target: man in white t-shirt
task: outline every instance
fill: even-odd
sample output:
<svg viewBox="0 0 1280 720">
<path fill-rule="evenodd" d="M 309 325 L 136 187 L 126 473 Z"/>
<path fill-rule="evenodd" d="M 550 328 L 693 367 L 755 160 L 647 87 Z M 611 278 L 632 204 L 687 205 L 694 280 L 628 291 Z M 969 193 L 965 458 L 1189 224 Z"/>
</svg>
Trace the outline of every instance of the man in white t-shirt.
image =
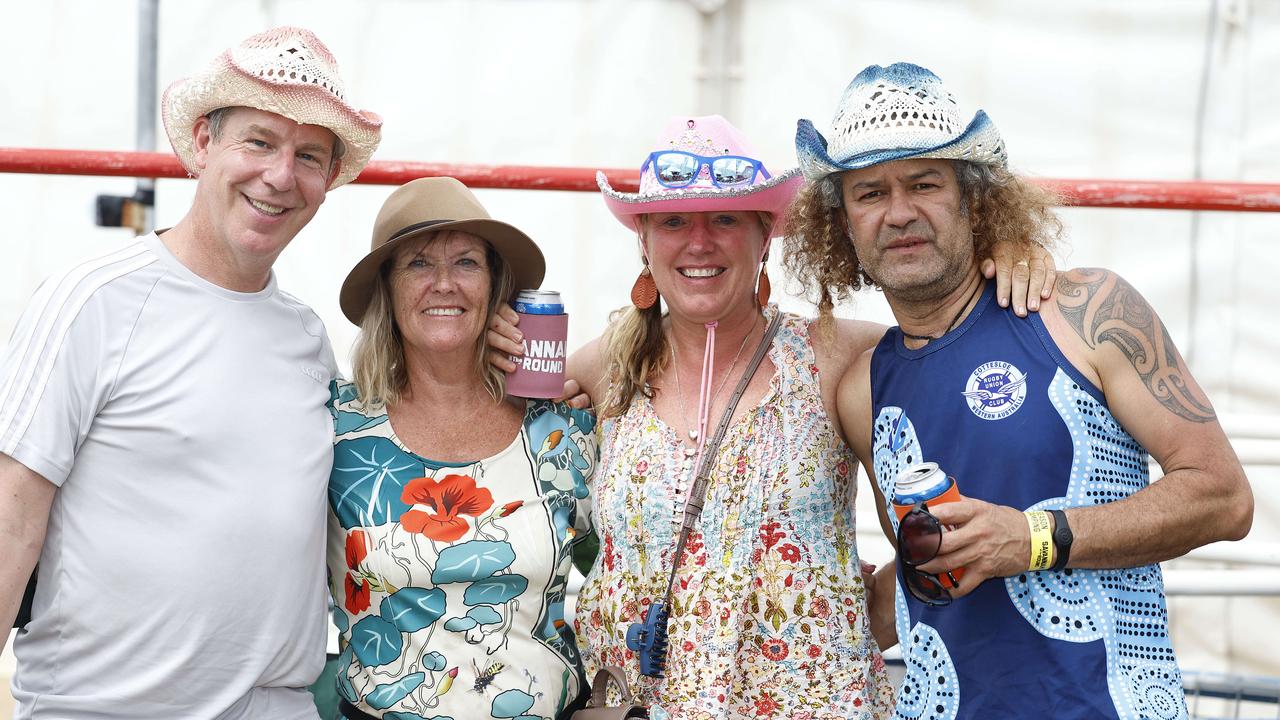
<svg viewBox="0 0 1280 720">
<path fill-rule="evenodd" d="M 307 688 L 324 666 L 326 593 L 324 575 L 325 488 L 331 462 L 332 423 L 325 406 L 336 369 L 323 324 L 309 308 L 277 288 L 271 264 L 323 203 L 327 191 L 353 180 L 380 141 L 380 119 L 345 103 L 336 61 L 313 33 L 286 26 L 254 36 L 219 56 L 205 73 L 173 83 L 164 96 L 163 117 L 172 146 L 197 183 L 193 206 L 177 225 L 47 279 L 31 300 L 0 362 L 0 537 L 8 549 L 0 563 L 0 623 L 11 623 L 32 567 L 40 562 L 32 619 L 14 640 L 18 666 L 13 685 L 18 718 L 316 718 Z"/>
</svg>

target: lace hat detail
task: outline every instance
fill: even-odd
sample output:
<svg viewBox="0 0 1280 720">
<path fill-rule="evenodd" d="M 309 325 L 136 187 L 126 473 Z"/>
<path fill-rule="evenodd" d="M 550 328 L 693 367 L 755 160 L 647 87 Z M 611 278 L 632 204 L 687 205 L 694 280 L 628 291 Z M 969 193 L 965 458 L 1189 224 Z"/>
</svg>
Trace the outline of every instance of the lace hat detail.
<svg viewBox="0 0 1280 720">
<path fill-rule="evenodd" d="M 783 227 L 782 216 L 802 183 L 799 171 L 793 168 L 767 179 L 759 172 L 747 186 L 719 187 L 712 182 L 709 167 L 703 166 L 691 185 L 670 189 L 658 181 L 654 164 L 649 162 L 640 175 L 639 193 L 625 193 L 614 190 L 603 172 L 598 172 L 596 180 L 608 208 L 621 223 L 634 231 L 638 215 L 659 212 L 763 211 L 772 213 L 778 221 L 774 223 L 774 236 L 780 235 Z M 700 116 L 679 116 L 669 119 L 660 137 L 651 149 L 681 151 L 707 157 L 729 155 L 760 159 L 742 133 L 721 115 Z"/>
<path fill-rule="evenodd" d="M 203 73 L 173 82 L 162 98 L 162 117 L 171 145 L 188 172 L 195 177 L 200 173 L 195 165 L 192 128 L 197 120 L 211 111 L 224 107 L 249 107 L 277 114 L 299 123 L 322 126 L 332 131 L 343 143 L 345 151 L 329 190 L 354 179 L 369 161 L 380 140 L 381 119 L 375 113 L 355 109 L 346 102 L 344 87 L 336 60 L 322 42 L 310 31 L 302 28 L 282 26 L 250 37 L 221 54 Z"/>
<path fill-rule="evenodd" d="M 830 140 L 819 133 L 811 121 L 803 119 L 798 122 L 796 139 L 797 157 L 804 176 L 810 180 L 818 180 L 834 173 L 906 158 L 938 158 L 966 160 L 977 163 L 1004 166 L 1007 162 L 1006 149 L 997 130 L 985 112 L 979 110 L 967 124 L 963 122 L 957 103 L 938 77 L 926 68 L 907 63 L 896 63 L 887 67 L 872 65 L 861 71 L 844 91 L 833 119 Z"/>
</svg>

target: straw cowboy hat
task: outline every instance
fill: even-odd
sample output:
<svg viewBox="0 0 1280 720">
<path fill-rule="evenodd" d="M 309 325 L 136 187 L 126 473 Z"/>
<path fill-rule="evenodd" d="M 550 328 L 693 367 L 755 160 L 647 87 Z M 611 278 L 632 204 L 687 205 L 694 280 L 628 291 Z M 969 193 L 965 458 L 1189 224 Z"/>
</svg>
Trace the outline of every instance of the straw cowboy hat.
<svg viewBox="0 0 1280 720">
<path fill-rule="evenodd" d="M 283 26 L 252 36 L 221 54 L 203 73 L 176 81 L 167 88 L 162 99 L 162 117 L 171 145 L 185 168 L 193 176 L 198 176 L 199 169 L 194 162 L 194 141 L 192 129 L 197 120 L 211 111 L 224 107 L 248 107 L 281 115 L 298 123 L 326 127 L 337 136 L 346 149 L 330 186 L 330 190 L 353 180 L 369 161 L 379 143 L 382 121 L 375 113 L 355 109 L 345 101 L 343 84 L 336 61 L 324 44 L 311 32 L 302 28 Z"/>
<path fill-rule="evenodd" d="M 405 241 L 427 234 L 449 230 L 465 232 L 486 240 L 509 266 L 514 276 L 514 291 L 539 288 L 545 274 L 545 260 L 538 246 L 522 231 L 506 223 L 494 220 L 465 185 L 453 177 L 429 177 L 411 181 L 396 189 L 385 201 L 375 220 L 370 252 L 354 266 L 344 281 L 340 293 L 340 306 L 345 316 L 354 324 L 360 325 L 371 298 L 374 281 L 382 266 Z"/>
<path fill-rule="evenodd" d="M 669 119 L 658 142 L 642 168 L 638 194 L 614 191 L 603 172 L 597 173 L 597 182 L 609 210 L 626 227 L 635 231 L 638 215 L 659 212 L 762 211 L 773 213 L 779 221 L 803 182 L 797 169 L 771 177 L 752 147 L 740 131 L 719 115 L 698 117 L 680 116 Z M 758 170 L 747 182 L 733 186 L 717 185 L 709 163 L 699 165 L 690 185 L 675 188 L 664 185 L 658 175 L 656 156 L 665 151 L 672 151 L 710 160 L 718 156 L 748 159 L 755 162 Z M 781 235 L 784 222 L 774 222 L 773 236 Z"/>
<path fill-rule="evenodd" d="M 985 112 L 979 110 L 967 124 L 962 123 L 956 101 L 937 76 L 927 69 L 909 63 L 898 63 L 885 67 L 872 65 L 860 72 L 845 90 L 834 116 L 830 141 L 818 132 L 810 120 L 799 119 L 796 137 L 797 158 L 805 177 L 815 182 L 832 174 L 906 158 L 938 158 L 964 160 L 976 163 L 1005 166 L 1007 162 L 1006 149 L 997 130 Z"/>
</svg>

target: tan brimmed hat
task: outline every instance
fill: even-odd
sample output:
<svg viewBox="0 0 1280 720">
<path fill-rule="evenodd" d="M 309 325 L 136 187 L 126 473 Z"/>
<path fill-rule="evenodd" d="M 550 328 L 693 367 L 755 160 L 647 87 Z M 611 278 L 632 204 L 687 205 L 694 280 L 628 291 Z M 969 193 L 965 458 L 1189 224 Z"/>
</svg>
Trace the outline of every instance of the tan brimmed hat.
<svg viewBox="0 0 1280 720">
<path fill-rule="evenodd" d="M 457 179 L 450 177 L 434 177 L 414 180 L 396 189 L 385 201 L 375 221 L 370 252 L 354 266 L 343 283 L 340 294 L 340 306 L 345 316 L 354 324 L 360 325 L 370 301 L 374 281 L 383 264 L 403 242 L 426 234 L 449 230 L 469 233 L 488 242 L 510 267 L 514 276 L 514 291 L 539 288 L 544 276 L 545 260 L 539 248 L 525 233 L 506 223 L 493 220 L 471 191 Z"/>
<path fill-rule="evenodd" d="M 168 87 L 162 99 L 162 117 L 171 145 L 185 168 L 193 176 L 198 176 L 200 170 L 195 164 L 192 128 L 198 119 L 212 111 L 224 107 L 247 107 L 277 114 L 301 124 L 321 126 L 331 130 L 346 147 L 329 190 L 354 180 L 368 162 L 379 144 L 382 121 L 375 113 L 355 109 L 345 101 L 343 85 L 336 61 L 327 48 L 312 32 L 302 28 L 283 26 L 252 36 L 221 54 L 202 74 L 176 81 Z"/>
</svg>

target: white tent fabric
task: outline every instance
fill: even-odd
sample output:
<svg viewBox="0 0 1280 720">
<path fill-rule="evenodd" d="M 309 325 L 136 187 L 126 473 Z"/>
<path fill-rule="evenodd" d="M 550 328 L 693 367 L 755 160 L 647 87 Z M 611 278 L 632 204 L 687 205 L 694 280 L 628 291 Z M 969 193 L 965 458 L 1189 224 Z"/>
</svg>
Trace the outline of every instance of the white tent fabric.
<svg viewBox="0 0 1280 720">
<path fill-rule="evenodd" d="M 909 60 L 937 71 L 968 109 L 985 108 L 1004 135 L 1015 170 L 1043 177 L 1279 182 L 1280 170 L 1280 3 L 1257 0 L 1079 0 L 1069 3 L 1027 3 L 1016 0 L 809 0 L 699 0 L 188 0 L 160 3 L 160 89 L 248 34 L 279 24 L 301 24 L 315 31 L 338 57 L 352 102 L 385 117 L 384 141 L 375 159 L 601 167 L 637 167 L 669 114 L 721 112 L 753 138 L 771 170 L 792 166 L 795 120 L 805 116 L 826 130 L 843 86 L 866 64 Z M 1073 208 L 1064 212 L 1070 240 L 1058 253 L 1061 267 L 1103 265 L 1121 272 L 1159 311 L 1221 414 L 1248 414 L 1271 426 L 1270 463 L 1249 464 L 1258 506 L 1250 543 L 1280 543 L 1280 322 L 1271 303 L 1280 266 L 1280 215 Z M 134 150 L 137 8 L 124 0 L 49 0 L 6 3 L 0 91 L 0 146 Z M 592 193 L 489 190 L 478 193 L 495 217 L 515 223 L 540 242 L 550 261 L 545 286 L 565 293 L 571 314 L 571 341 L 575 346 L 602 331 L 610 308 L 620 306 L 639 266 L 634 242 Z M 0 174 L 0 254 L 5 272 L 0 288 L 0 334 L 7 336 L 42 276 L 128 238 L 128 230 L 93 228 L 94 195 L 133 193 L 133 179 Z M 316 308 L 326 322 L 342 362 L 355 333 L 338 310 L 337 289 L 346 271 L 367 250 L 372 220 L 389 186 L 347 186 L 338 190 L 276 266 L 283 286 Z M 1258 630 L 1280 626 L 1280 596 L 1245 598 L 1179 597 L 1170 602 L 1179 658 L 1190 669 L 1280 675 L 1280 655 Z M 194 183 L 163 179 L 157 183 L 157 225 L 173 224 L 188 206 Z M 861 509 L 865 556 L 879 563 L 890 555 L 867 508 Z M 882 298 L 868 291 L 840 313 L 889 322 Z M 775 295 L 787 287 L 774 250 Z M 1168 567 L 1214 567 L 1190 559 Z"/>
</svg>

